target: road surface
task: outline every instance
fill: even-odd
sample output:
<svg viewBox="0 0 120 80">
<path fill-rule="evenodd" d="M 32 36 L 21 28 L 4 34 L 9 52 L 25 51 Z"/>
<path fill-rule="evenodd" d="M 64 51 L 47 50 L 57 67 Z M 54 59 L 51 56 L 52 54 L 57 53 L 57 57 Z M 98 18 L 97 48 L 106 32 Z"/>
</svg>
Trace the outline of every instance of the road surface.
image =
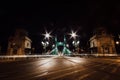
<svg viewBox="0 0 120 80">
<path fill-rule="evenodd" d="M 71 57 L 60 56 L 56 57 L 42 58 L 32 59 L 28 59 L 19 61 L 7 62 L 0 62 L 0 80 L 120 80 L 120 58 L 89 58 Z"/>
</svg>

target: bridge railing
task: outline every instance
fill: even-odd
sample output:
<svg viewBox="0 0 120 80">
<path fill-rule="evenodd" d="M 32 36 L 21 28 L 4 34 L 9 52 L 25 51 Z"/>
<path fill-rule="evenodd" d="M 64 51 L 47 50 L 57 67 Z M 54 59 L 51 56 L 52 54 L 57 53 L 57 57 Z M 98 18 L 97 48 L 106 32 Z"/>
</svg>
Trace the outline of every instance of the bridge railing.
<svg viewBox="0 0 120 80">
<path fill-rule="evenodd" d="M 79 57 L 85 56 L 90 57 L 88 56 L 99 57 L 103 57 L 107 56 L 105 57 L 109 56 L 107 57 L 114 56 L 120 56 L 119 54 L 88 54 L 82 53 L 84 54 L 77 54 L 65 55 L 68 56 L 81 56 Z"/>
<path fill-rule="evenodd" d="M 19 60 L 23 59 L 27 59 L 30 58 L 28 59 L 37 58 L 43 58 L 56 57 L 60 55 L 15 55 L 7 56 L 1 55 L 0 57 L 0 61 L 5 60 L 17 60 L 21 59 Z M 77 57 L 75 56 L 83 57 L 112 57 L 116 56 L 120 57 L 120 55 L 118 54 L 71 54 L 67 55 L 61 55 L 64 56 Z"/>
<path fill-rule="evenodd" d="M 11 56 L 5 55 L 6 56 L 2 55 L 0 57 L 0 60 L 17 60 L 22 59 L 35 58 L 44 58 L 48 57 L 46 58 L 51 57 L 55 57 L 59 55 L 9 55 Z"/>
</svg>

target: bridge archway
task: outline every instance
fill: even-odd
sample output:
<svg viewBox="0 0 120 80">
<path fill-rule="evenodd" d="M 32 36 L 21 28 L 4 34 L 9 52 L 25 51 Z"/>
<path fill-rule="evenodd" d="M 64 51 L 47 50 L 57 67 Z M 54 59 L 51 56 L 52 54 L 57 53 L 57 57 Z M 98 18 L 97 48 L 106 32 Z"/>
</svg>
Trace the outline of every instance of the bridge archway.
<svg viewBox="0 0 120 80">
<path fill-rule="evenodd" d="M 58 53 L 65 55 L 70 55 L 71 53 L 71 52 L 66 46 L 66 38 L 64 36 L 64 42 L 58 42 L 56 36 L 55 39 L 55 46 L 51 52 L 51 54 L 56 55 L 60 54 Z"/>
</svg>

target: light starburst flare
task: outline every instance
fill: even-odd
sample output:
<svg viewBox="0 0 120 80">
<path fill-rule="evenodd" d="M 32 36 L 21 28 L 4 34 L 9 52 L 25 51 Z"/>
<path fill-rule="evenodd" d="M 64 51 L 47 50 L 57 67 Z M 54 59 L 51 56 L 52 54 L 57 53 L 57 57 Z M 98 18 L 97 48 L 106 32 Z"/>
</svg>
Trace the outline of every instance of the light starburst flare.
<svg viewBox="0 0 120 80">
<path fill-rule="evenodd" d="M 47 30 L 44 35 L 43 33 L 44 39 L 48 39 L 49 40 L 52 36 L 51 37 L 51 32 L 47 32 Z"/>
<path fill-rule="evenodd" d="M 78 33 L 73 31 L 68 35 L 72 36 L 69 38 L 77 39 L 75 38 L 79 35 L 75 34 Z"/>
</svg>

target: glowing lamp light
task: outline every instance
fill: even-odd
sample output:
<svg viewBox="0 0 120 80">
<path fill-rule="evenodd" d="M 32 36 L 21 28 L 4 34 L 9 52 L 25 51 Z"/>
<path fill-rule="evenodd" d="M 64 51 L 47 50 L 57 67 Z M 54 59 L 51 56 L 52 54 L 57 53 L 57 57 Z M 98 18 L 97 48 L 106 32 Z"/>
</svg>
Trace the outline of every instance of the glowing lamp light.
<svg viewBox="0 0 120 80">
<path fill-rule="evenodd" d="M 77 35 L 74 33 L 73 32 L 71 36 L 74 37 Z"/>
<path fill-rule="evenodd" d="M 47 30 L 45 34 L 43 34 L 45 37 L 45 39 L 48 39 L 53 36 L 49 35 L 52 33 L 50 31 L 48 34 Z"/>
<path fill-rule="evenodd" d="M 81 43 L 79 42 L 81 41 L 77 41 L 77 44 Z"/>
<path fill-rule="evenodd" d="M 49 43 L 50 42 L 46 42 L 47 46 Z"/>
<path fill-rule="evenodd" d="M 66 47 L 69 47 L 69 44 L 66 44 Z"/>
<path fill-rule="evenodd" d="M 119 44 L 119 41 L 116 41 L 116 44 Z"/>
<path fill-rule="evenodd" d="M 53 47 L 55 47 L 54 43 L 52 46 Z"/>
<path fill-rule="evenodd" d="M 75 44 L 75 41 L 73 41 L 72 44 Z"/>
<path fill-rule="evenodd" d="M 76 32 L 71 31 L 73 32 L 70 33 L 71 37 L 72 38 L 76 39 L 77 35 Z"/>
<path fill-rule="evenodd" d="M 48 34 L 45 34 L 45 37 L 48 38 L 50 37 L 50 34 L 46 33 Z"/>
<path fill-rule="evenodd" d="M 43 40 L 42 42 L 41 42 L 43 46 L 44 44 Z"/>
</svg>

